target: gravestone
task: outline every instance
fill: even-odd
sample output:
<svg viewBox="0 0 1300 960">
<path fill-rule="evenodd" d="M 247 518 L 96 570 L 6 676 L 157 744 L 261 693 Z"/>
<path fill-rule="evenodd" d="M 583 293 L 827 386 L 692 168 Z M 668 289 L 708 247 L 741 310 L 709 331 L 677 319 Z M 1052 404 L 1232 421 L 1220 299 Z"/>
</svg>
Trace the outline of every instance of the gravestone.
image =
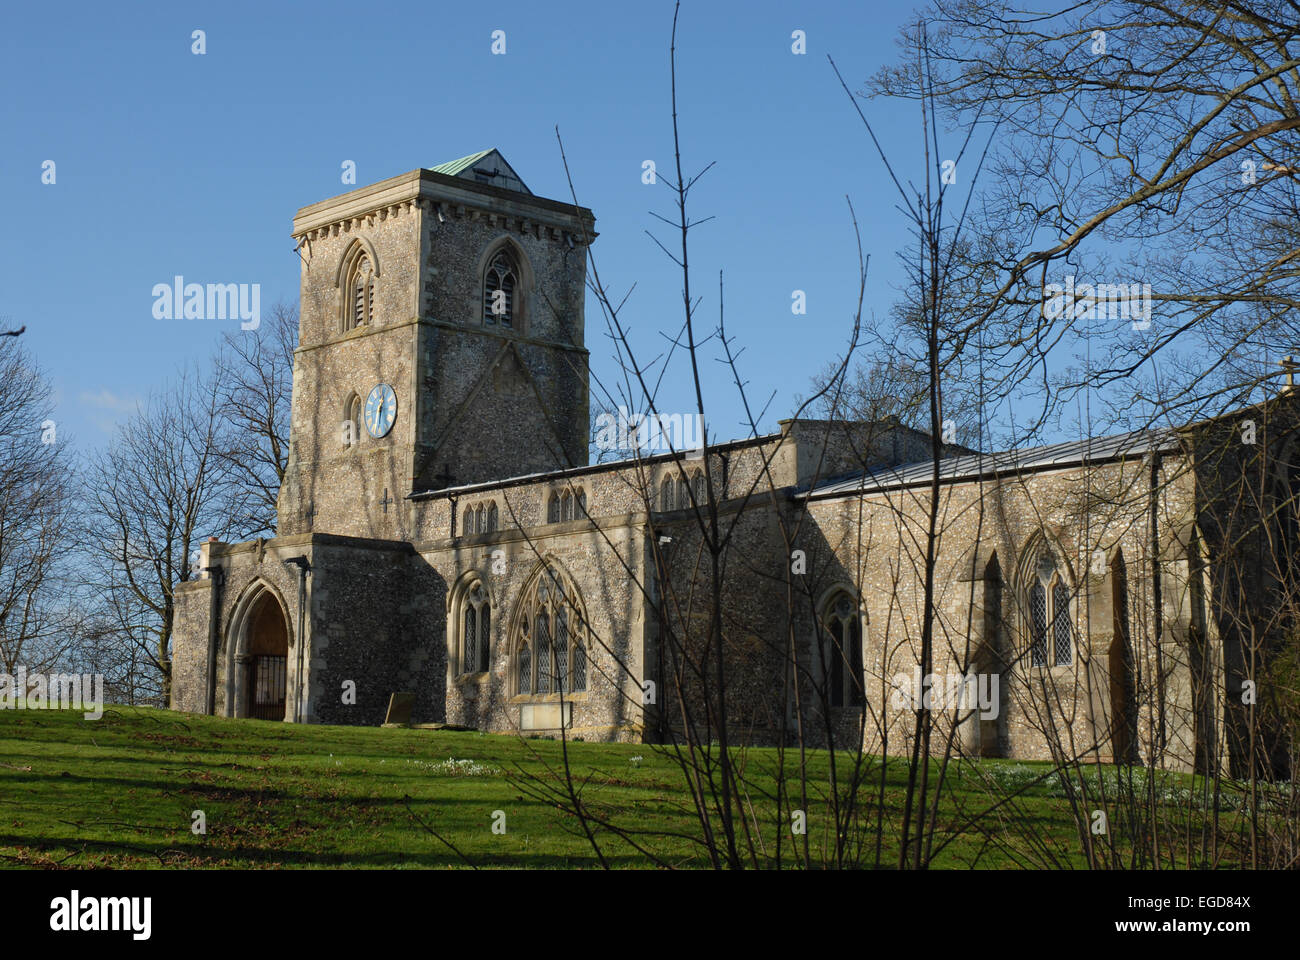
<svg viewBox="0 0 1300 960">
<path fill-rule="evenodd" d="M 413 692 L 396 692 L 391 694 L 384 726 L 405 726 L 410 724 L 415 696 Z"/>
</svg>

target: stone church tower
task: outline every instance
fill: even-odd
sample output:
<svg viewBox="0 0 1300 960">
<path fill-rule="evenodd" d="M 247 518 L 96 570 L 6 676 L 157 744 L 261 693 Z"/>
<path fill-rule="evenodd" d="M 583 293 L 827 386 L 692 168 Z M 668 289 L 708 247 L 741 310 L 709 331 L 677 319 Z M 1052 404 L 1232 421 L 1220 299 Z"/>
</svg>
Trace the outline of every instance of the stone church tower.
<svg viewBox="0 0 1300 960">
<path fill-rule="evenodd" d="M 591 465 L 583 304 L 587 245 L 596 237 L 590 210 L 534 196 L 502 156 L 492 149 L 436 168 L 417 170 L 298 210 L 292 230 L 301 256 L 301 326 L 294 367 L 290 453 L 275 539 L 202 545 L 199 579 L 176 585 L 171 706 L 196 713 L 315 723 L 381 724 L 396 693 L 417 722 L 449 723 L 489 732 L 639 741 L 665 738 L 684 707 L 703 717 L 713 706 L 690 677 L 675 683 L 674 657 L 713 642 L 709 618 L 664 599 L 708 596 L 698 510 L 712 503 L 727 520 L 736 553 L 719 584 L 730 717 L 751 744 L 779 744 L 797 725 L 856 748 L 907 753 L 915 712 L 894 693 L 921 687 L 915 620 L 902 614 L 924 591 L 915 548 L 936 466 L 932 438 L 891 418 L 873 422 L 785 419 L 774 432 Z M 933 649 L 932 674 L 998 680 L 998 698 L 951 729 L 968 755 L 1046 759 L 1068 742 L 1098 760 L 1132 758 L 1170 769 L 1211 770 L 1231 758 L 1247 665 L 1243 637 L 1262 636 L 1276 589 L 1257 563 L 1274 543 L 1300 553 L 1300 394 L 1290 391 L 1268 402 L 1183 427 L 994 453 L 943 447 L 936 477 L 943 488 L 934 600 L 946 633 Z M 1245 417 L 1262 425 L 1258 444 L 1240 441 Z M 1250 598 L 1248 610 L 1225 608 L 1222 597 Z M 799 578 L 798 604 L 786 603 L 789 578 Z M 1240 491 L 1274 491 L 1260 504 Z"/>
<path fill-rule="evenodd" d="M 428 169 L 421 169 L 305 207 L 295 216 L 293 232 L 301 257 L 300 335 L 294 370 L 290 456 L 279 502 L 280 535 L 316 532 L 395 540 L 413 539 L 408 494 L 586 464 L 589 437 L 587 371 L 583 313 L 586 246 L 595 236 L 591 211 L 535 196 L 496 149 Z"/>
</svg>

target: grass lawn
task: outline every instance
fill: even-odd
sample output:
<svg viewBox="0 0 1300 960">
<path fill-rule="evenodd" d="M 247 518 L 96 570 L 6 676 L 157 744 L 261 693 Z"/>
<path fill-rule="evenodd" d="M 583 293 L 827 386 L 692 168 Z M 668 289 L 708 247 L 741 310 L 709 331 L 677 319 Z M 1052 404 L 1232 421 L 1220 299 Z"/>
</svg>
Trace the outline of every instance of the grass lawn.
<svg viewBox="0 0 1300 960">
<path fill-rule="evenodd" d="M 543 775 L 560 762 L 561 743 L 471 732 L 312 726 L 214 718 L 139 708 L 109 707 L 98 722 L 69 711 L 0 711 L 0 864 L 10 867 L 456 867 L 521 868 L 595 867 L 600 864 L 575 819 L 535 796 L 527 775 Z M 687 838 L 699 832 L 679 768 L 661 746 L 571 743 L 569 754 L 586 802 L 624 826 L 647 832 L 637 841 L 674 866 L 708 867 L 704 851 Z M 1030 829 L 1066 862 L 1079 865 L 1076 834 L 1060 784 L 1044 783 L 1028 788 L 1015 810 L 1015 826 L 998 843 L 960 825 L 967 815 L 990 805 L 989 793 L 973 770 L 952 781 L 939 820 L 955 838 L 938 857 L 938 867 L 1027 865 L 1017 838 Z M 754 786 L 754 814 L 769 852 L 779 832 L 789 851 L 790 813 L 778 824 L 776 805 L 761 795 L 771 789 L 776 750 L 754 748 L 745 753 L 746 777 Z M 638 868 L 655 865 L 628 843 L 607 832 L 598 838 L 610 866 Z M 885 805 L 891 825 L 900 820 L 906 767 L 894 762 L 888 772 Z M 816 859 L 829 841 L 825 803 L 809 800 L 808 836 Z M 1009 761 L 981 761 L 980 769 L 1033 780 L 1046 766 Z M 809 760 L 810 794 L 828 793 L 827 757 L 818 751 Z M 860 794 L 868 815 L 876 809 L 878 776 Z M 897 828 L 886 831 L 884 863 L 896 856 Z M 204 812 L 206 835 L 191 830 L 193 810 Z M 494 811 L 504 811 L 504 832 L 493 832 Z M 455 845 L 460 857 L 418 821 Z"/>
</svg>

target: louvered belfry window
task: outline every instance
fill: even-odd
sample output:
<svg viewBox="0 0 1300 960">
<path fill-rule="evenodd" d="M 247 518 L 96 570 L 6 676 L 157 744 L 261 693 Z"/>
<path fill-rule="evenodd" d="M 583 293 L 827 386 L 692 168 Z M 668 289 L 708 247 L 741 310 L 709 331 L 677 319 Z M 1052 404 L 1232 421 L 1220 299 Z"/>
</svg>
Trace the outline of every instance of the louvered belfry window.
<svg viewBox="0 0 1300 960">
<path fill-rule="evenodd" d="M 504 250 L 497 253 L 490 263 L 484 279 L 484 308 L 483 319 L 485 324 L 500 324 L 505 327 L 513 327 L 515 304 L 516 272 L 512 260 Z"/>
<path fill-rule="evenodd" d="M 352 309 L 349 327 L 353 329 L 371 322 L 373 314 L 373 307 L 375 284 L 373 270 L 368 258 L 362 255 L 354 266 L 352 289 Z"/>
</svg>

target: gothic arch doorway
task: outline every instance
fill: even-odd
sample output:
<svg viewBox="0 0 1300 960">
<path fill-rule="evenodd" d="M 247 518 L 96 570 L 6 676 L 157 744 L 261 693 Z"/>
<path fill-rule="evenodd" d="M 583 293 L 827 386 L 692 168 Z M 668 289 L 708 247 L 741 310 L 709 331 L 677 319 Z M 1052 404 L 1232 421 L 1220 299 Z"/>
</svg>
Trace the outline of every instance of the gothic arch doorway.
<svg viewBox="0 0 1300 960">
<path fill-rule="evenodd" d="M 268 585 L 258 584 L 244 595 L 236 606 L 232 620 L 228 647 L 226 695 L 226 716 L 285 721 L 288 705 L 289 646 L 290 634 L 289 621 L 282 602 Z"/>
</svg>

